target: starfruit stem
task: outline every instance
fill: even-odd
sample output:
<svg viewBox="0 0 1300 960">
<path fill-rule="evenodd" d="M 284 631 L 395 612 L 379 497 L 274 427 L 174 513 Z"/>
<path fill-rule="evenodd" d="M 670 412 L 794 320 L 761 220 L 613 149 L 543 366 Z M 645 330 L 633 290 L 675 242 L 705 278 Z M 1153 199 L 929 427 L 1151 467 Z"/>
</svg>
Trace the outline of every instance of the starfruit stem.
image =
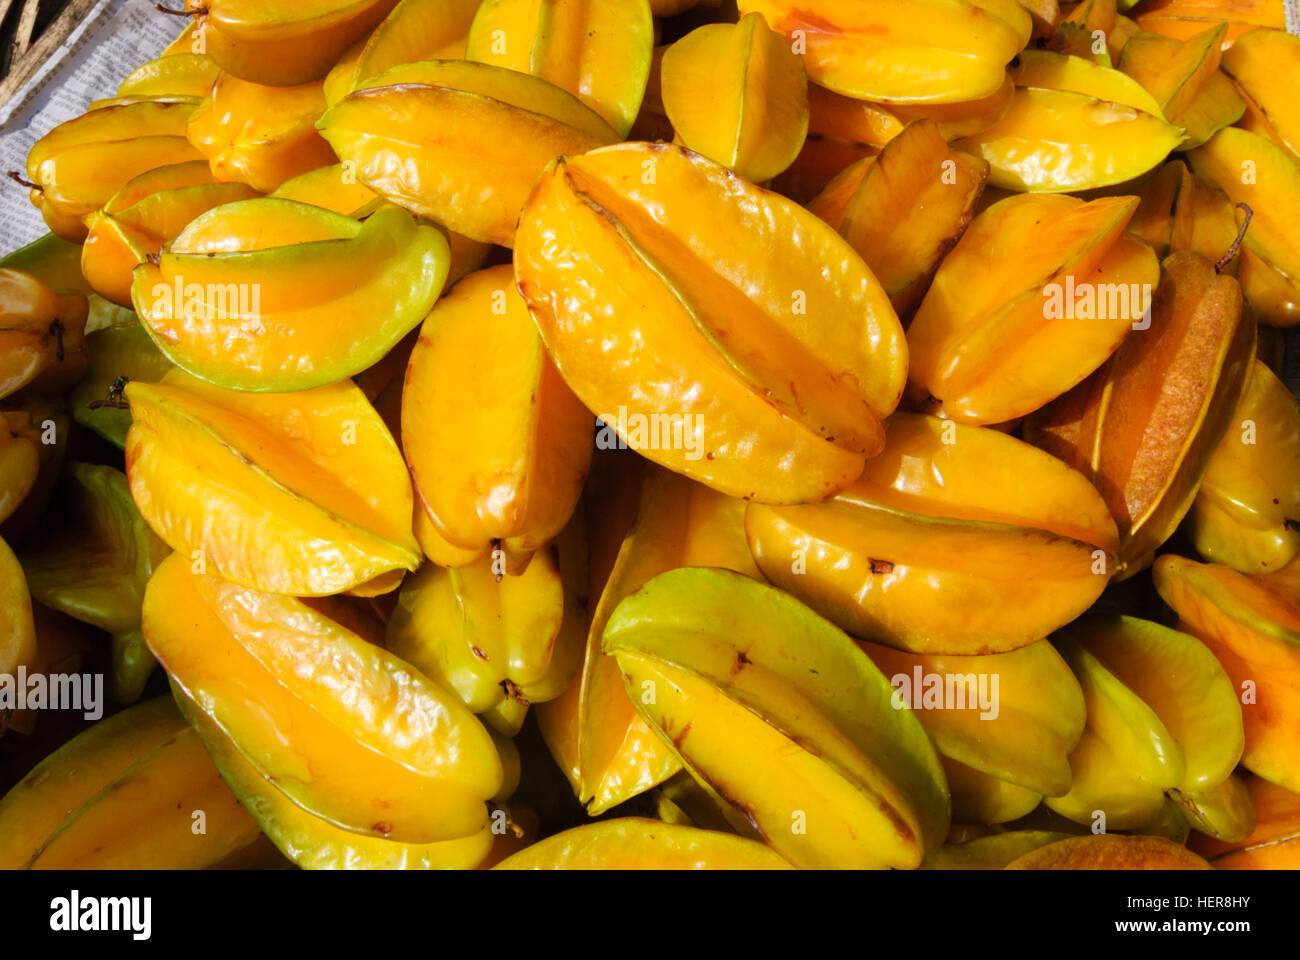
<svg viewBox="0 0 1300 960">
<path fill-rule="evenodd" d="M 7 177 L 20 185 L 30 189 L 37 189 L 38 185 L 23 178 L 19 171 L 7 171 Z"/>
<path fill-rule="evenodd" d="M 506 678 L 500 682 L 507 698 L 523 706 L 528 706 L 530 702 L 523 694 L 521 688 L 510 679 Z"/>
<path fill-rule="evenodd" d="M 119 376 L 112 381 L 108 389 L 107 397 L 103 400 L 93 401 L 87 407 L 92 410 L 108 407 L 116 409 L 129 409 L 129 404 L 124 396 L 124 390 L 130 378 L 124 376 Z"/>
<path fill-rule="evenodd" d="M 154 5 L 156 10 L 162 13 L 175 16 L 195 17 L 204 16 L 210 11 L 205 7 L 198 8 L 192 11 L 184 9 L 177 10 L 166 6 L 157 1 Z"/>
<path fill-rule="evenodd" d="M 1253 217 L 1253 211 L 1251 207 L 1242 201 L 1234 205 L 1246 212 L 1236 237 L 1226 253 L 1215 263 L 1215 273 L 1220 273 L 1237 255 L 1244 238 L 1247 229 Z"/>
</svg>

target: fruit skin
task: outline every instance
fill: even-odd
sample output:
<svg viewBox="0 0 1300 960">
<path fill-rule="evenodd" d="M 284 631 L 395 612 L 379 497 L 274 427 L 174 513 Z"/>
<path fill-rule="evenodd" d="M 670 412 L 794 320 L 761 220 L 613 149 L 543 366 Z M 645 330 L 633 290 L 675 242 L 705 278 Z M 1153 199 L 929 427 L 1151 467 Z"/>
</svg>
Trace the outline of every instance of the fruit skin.
<svg viewBox="0 0 1300 960">
<path fill-rule="evenodd" d="M 984 158 L 990 165 L 989 184 L 1014 191 L 1065 192 L 1091 189 L 1122 183 L 1153 169 L 1183 140 L 1179 129 L 1162 119 L 1134 108 L 1069 91 L 1018 87 L 1010 105 L 997 123 L 977 135 L 956 142 L 955 147 Z"/>
<path fill-rule="evenodd" d="M 663 57 L 662 93 L 665 110 L 681 143 L 756 183 L 770 179 L 791 165 L 803 146 L 809 123 L 807 82 L 802 60 L 791 51 L 785 38 L 770 30 L 760 14 L 749 14 L 737 24 L 712 24 L 700 27 L 672 45 Z M 708 100 L 700 97 L 703 89 L 713 90 Z"/>
<path fill-rule="evenodd" d="M 988 163 L 959 151 L 950 151 L 935 121 L 926 119 L 913 122 L 886 145 L 878 157 L 865 158 L 845 169 L 810 203 L 808 208 L 837 229 L 853 246 L 881 282 L 900 317 L 910 316 L 921 299 L 938 266 L 966 229 L 988 176 Z M 894 229 L 882 229 L 883 224 L 894 224 Z"/>
<path fill-rule="evenodd" d="M 49 755 L 0 801 L 0 867 L 11 869 L 190 869 L 213 866 L 257 847 L 261 834 L 217 775 L 199 741 L 165 696 L 134 707 L 99 722 Z M 194 833 L 191 813 L 203 810 L 205 833 Z"/>
<path fill-rule="evenodd" d="M 567 869 L 586 870 L 699 870 L 792 870 L 789 863 L 769 848 L 752 840 L 723 833 L 635 817 L 623 817 L 578 827 L 541 840 L 499 863 L 494 869 L 511 870 Z"/>
<path fill-rule="evenodd" d="M 301 0 L 291 5 L 249 3 L 244 0 L 185 0 L 185 8 L 193 15 L 208 55 L 225 71 L 249 82 L 279 86 L 291 86 L 323 78 L 349 47 L 386 17 L 398 0 Z"/>
<path fill-rule="evenodd" d="M 1288 290 L 1293 299 L 1300 274 L 1300 240 L 1297 235 L 1300 222 L 1300 161 L 1269 140 L 1248 131 L 1230 127 L 1221 130 L 1202 146 L 1188 153 L 1187 160 L 1193 171 L 1217 184 L 1234 203 L 1246 203 L 1254 214 L 1242 242 L 1258 262 L 1249 264 L 1252 273 L 1267 274 L 1270 267 L 1282 276 L 1269 282 L 1261 279 L 1265 289 L 1280 286 Z M 1284 308 L 1265 317 L 1270 323 L 1293 323 L 1294 309 Z"/>
<path fill-rule="evenodd" d="M 915 653 L 990 654 L 1025 647 L 1082 613 L 1100 594 L 1109 579 L 1117 539 L 1113 520 L 1096 490 L 1076 471 L 1000 431 L 898 412 L 887 423 L 888 443 L 854 484 L 825 504 L 797 506 L 749 505 L 745 528 L 757 563 L 768 579 L 857 636 Z"/>
<path fill-rule="evenodd" d="M 894 709 L 889 682 L 847 636 L 794 599 L 742 575 L 720 569 L 684 568 L 659 575 L 619 604 L 604 630 L 603 648 L 616 656 L 635 707 L 703 787 L 737 808 L 781 854 L 800 866 L 915 867 L 948 830 L 949 812 L 947 788 L 931 743 L 911 711 Z M 792 830 L 803 810 L 810 828 L 806 833 Z"/>
<path fill-rule="evenodd" d="M 1225 839 L 1194 835 L 1190 844 L 1193 850 L 1205 858 L 1217 869 L 1300 869 L 1300 796 L 1257 776 L 1246 776 L 1244 788 L 1257 816 L 1255 826 L 1248 836 Z"/>
<path fill-rule="evenodd" d="M 413 504 L 408 475 L 392 437 L 357 387 L 349 381 L 291 394 L 251 394 L 223 390 L 173 370 L 158 385 L 132 381 L 125 390 L 134 417 L 126 443 L 126 469 L 136 506 L 156 533 L 176 551 L 222 577 L 251 588 L 300 596 L 326 596 L 347 591 L 394 570 L 415 570 L 421 559 L 410 525 Z"/>
<path fill-rule="evenodd" d="M 740 0 L 740 13 L 762 13 L 772 28 L 798 44 L 811 80 L 840 94 L 860 99 L 947 103 L 977 99 L 993 92 L 1003 82 L 1003 67 L 1028 43 L 1033 28 L 1029 15 L 1017 2 L 945 3 L 934 0 L 864 4 L 842 1 L 819 5 L 815 12 L 796 0 Z"/>
<path fill-rule="evenodd" d="M 1070 760 L 1073 776 L 1068 795 L 1047 799 L 1047 807 L 1078 823 L 1096 827 L 1101 814 L 1107 830 L 1141 830 L 1148 833 L 1169 805 L 1164 792 L 1195 811 L 1198 804 L 1211 804 L 1241 758 L 1243 743 L 1241 711 L 1231 682 L 1209 649 L 1191 635 L 1136 618 L 1088 616 L 1058 632 L 1054 640 L 1079 679 L 1087 705 L 1088 727 Z"/>
<path fill-rule="evenodd" d="M 485 557 L 498 541 L 511 553 L 526 556 L 556 536 L 567 523 L 580 496 L 592 454 L 594 418 L 568 388 L 545 353 L 542 341 L 515 286 L 512 268 L 507 263 L 474 273 L 460 282 L 437 303 L 424 322 L 407 367 L 402 397 L 403 446 L 418 495 L 418 505 L 439 535 L 464 554 L 464 563 Z"/>
<path fill-rule="evenodd" d="M 1151 310 L 1150 329 L 1132 333 L 1103 368 L 1079 386 L 1030 418 L 1023 431 L 1026 439 L 1085 473 L 1096 483 L 1118 523 L 1121 537 L 1119 578 L 1126 578 L 1149 565 L 1154 552 L 1173 532 L 1189 510 L 1210 458 L 1226 431 L 1252 365 L 1257 335 L 1253 317 L 1243 313 L 1240 287 L 1233 277 L 1215 271 L 1214 265 L 1198 252 L 1179 251 L 1166 258 Z"/>
<path fill-rule="evenodd" d="M 31 198 L 54 233 L 77 244 L 88 235 L 82 218 L 96 211 L 133 177 L 157 167 L 203 158 L 185 138 L 186 124 L 198 101 L 193 98 L 161 98 L 99 107 L 58 126 L 35 143 L 27 157 L 27 176 L 35 185 Z"/>
<path fill-rule="evenodd" d="M 233 742 L 173 683 L 172 692 L 183 715 L 195 729 L 224 780 L 259 827 L 283 855 L 303 870 L 327 869 L 472 869 L 486 857 L 493 843 L 493 834 L 488 825 L 466 838 L 423 844 L 407 844 L 381 837 L 350 831 L 312 815 L 292 801 L 264 777 L 242 756 Z"/>
<path fill-rule="evenodd" d="M 361 372 L 382 357 L 426 315 L 443 287 L 450 259 L 446 238 L 434 228 L 417 224 L 409 214 L 388 205 L 362 223 L 317 207 L 274 198 L 259 198 L 213 208 L 192 222 L 158 259 L 136 267 L 131 292 L 137 313 L 161 351 L 178 366 L 212 383 L 241 390 L 285 392 L 320 387 Z"/>
<path fill-rule="evenodd" d="M 918 396 L 929 395 L 939 402 L 930 412 L 965 423 L 997 424 L 1031 413 L 1085 379 L 1111 356 L 1143 317 L 1143 309 L 1159 279 L 1159 265 L 1144 243 L 1123 233 L 1139 203 L 1135 196 L 1103 197 L 1090 202 L 1054 195 L 1012 195 L 978 214 L 938 270 L 908 329 L 910 377 Z"/>
<path fill-rule="evenodd" d="M 617 135 L 602 119 L 573 96 L 535 77 L 484 64 L 444 61 L 398 66 L 374 81 L 389 85 L 358 90 L 329 109 L 316 124 L 342 161 L 350 164 L 358 180 L 392 201 L 474 240 L 510 246 L 521 210 L 538 175 L 556 155 L 582 153 L 617 140 Z"/>
<path fill-rule="evenodd" d="M 173 556 L 159 566 L 145 593 L 143 627 L 147 641 L 175 684 L 236 744 L 245 759 L 301 807 L 355 832 L 417 844 L 458 839 L 480 832 L 487 819 L 485 801 L 500 790 L 503 772 L 498 752 L 486 731 L 453 694 L 438 687 L 405 662 L 359 636 L 329 614 L 330 604 L 260 593 L 191 571 L 186 557 Z"/>
<path fill-rule="evenodd" d="M 207 157 L 215 180 L 243 182 L 261 193 L 272 191 L 286 180 L 313 169 L 335 163 L 334 153 L 316 130 L 315 123 L 327 107 L 320 82 L 291 87 L 269 87 L 251 83 L 225 73 L 214 83 L 210 96 L 195 109 L 186 128 L 189 141 Z"/>
<path fill-rule="evenodd" d="M 55 394 L 64 392 L 85 374 L 89 361 L 84 339 L 89 307 L 85 297 L 77 293 L 57 294 L 29 272 L 0 266 L 0 400 L 22 389 L 38 394 Z"/>
<path fill-rule="evenodd" d="M 848 483 L 884 439 L 880 422 L 898 403 L 906 370 L 902 329 L 882 289 L 853 250 L 821 221 L 784 199 L 752 186 L 703 157 L 665 144 L 625 144 L 554 162 L 537 185 L 520 221 L 515 250 L 516 279 L 552 358 L 574 393 L 639 453 L 727 494 L 768 502 L 817 501 Z M 677 424 L 668 443 L 631 428 L 643 417 L 645 424 Z M 833 315 L 862 319 L 833 327 L 815 319 Z"/>
<path fill-rule="evenodd" d="M 1266 579 L 1249 577 L 1221 565 L 1201 564 L 1169 553 L 1157 559 L 1153 572 L 1156 590 L 1179 615 L 1179 628 L 1199 638 L 1216 655 L 1242 699 L 1245 746 L 1241 765 L 1290 791 L 1300 789 L 1300 767 L 1294 751 L 1294 733 L 1300 720 L 1300 616 L 1294 601 L 1268 588 Z"/>
<path fill-rule="evenodd" d="M 1188 519 L 1192 538 L 1198 552 L 1208 561 L 1224 564 L 1244 573 L 1266 573 L 1284 568 L 1300 550 L 1300 406 L 1285 384 L 1263 363 L 1256 360 L 1231 424 L 1210 461 Z"/>
<path fill-rule="evenodd" d="M 958 843 L 948 843 L 930 856 L 923 865 L 921 869 L 950 870 L 977 870 L 1000 869 L 1034 849 L 1069 838 L 1067 834 L 1043 830 L 1014 830 L 978 837 Z"/>
<path fill-rule="evenodd" d="M 1006 869 L 1162 870 L 1193 870 L 1212 869 L 1205 860 L 1180 845 L 1161 837 L 1149 836 L 1127 836 L 1108 834 L 1065 839 L 1036 849 L 1007 865 Z"/>
<path fill-rule="evenodd" d="M 645 92 L 654 42 L 654 28 L 648 0 L 602 0 L 598 4 L 573 0 L 483 0 L 469 33 L 465 58 L 531 74 L 572 93 L 602 116 L 623 139 L 632 127 Z"/>
<path fill-rule="evenodd" d="M 177 53 L 149 61 L 137 68 L 124 79 L 116 91 L 116 97 L 137 96 L 191 96 L 200 98 L 208 96 L 214 83 L 220 73 L 220 69 L 212 59 L 204 54 L 188 53 Z"/>
<path fill-rule="evenodd" d="M 111 634 L 113 649 L 110 695 L 118 703 L 133 703 L 139 698 L 155 664 L 140 632 L 140 610 L 146 582 L 170 550 L 149 528 L 132 501 L 126 476 L 112 467 L 73 462 L 67 468 L 61 493 L 59 522 L 23 553 L 24 568 L 33 597 L 42 604 Z"/>
</svg>

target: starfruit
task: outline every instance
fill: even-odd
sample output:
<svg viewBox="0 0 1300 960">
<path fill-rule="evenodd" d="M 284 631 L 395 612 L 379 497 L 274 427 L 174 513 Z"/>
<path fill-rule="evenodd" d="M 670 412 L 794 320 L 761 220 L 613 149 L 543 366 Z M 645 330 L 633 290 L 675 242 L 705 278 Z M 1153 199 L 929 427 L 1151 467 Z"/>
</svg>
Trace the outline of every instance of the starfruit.
<svg viewBox="0 0 1300 960">
<path fill-rule="evenodd" d="M 494 869 L 514 870 L 791 870 L 791 864 L 770 848 L 752 840 L 719 832 L 635 817 L 623 817 L 578 827 L 541 840 L 501 862 Z"/>
<path fill-rule="evenodd" d="M 1149 247 L 1124 231 L 1139 202 L 1135 197 L 1105 197 L 1088 202 L 1062 195 L 1017 195 L 998 202 L 978 215 L 942 263 L 908 330 L 911 381 L 938 403 L 931 412 L 966 423 L 996 424 L 1028 414 L 1076 385 L 1104 363 L 1142 319 L 1159 275 L 1158 262 Z"/>
<path fill-rule="evenodd" d="M 793 598 L 742 575 L 719 569 L 686 568 L 659 575 L 618 605 L 604 630 L 603 648 L 616 657 L 634 706 L 700 784 L 742 812 L 773 848 L 799 867 L 916 867 L 948 830 L 948 790 L 935 752 L 913 712 L 892 707 L 890 683 L 845 634 Z"/>
<path fill-rule="evenodd" d="M 357 91 L 327 111 L 317 126 L 358 180 L 381 195 L 472 239 L 511 246 L 517 220 L 531 187 L 548 162 L 558 154 L 579 153 L 618 139 L 606 122 L 574 96 L 542 80 L 499 67 L 458 61 L 432 61 L 396 67 L 370 82 L 384 85 Z"/>
<path fill-rule="evenodd" d="M 135 268 L 151 257 L 157 257 L 190 222 L 213 207 L 259 196 L 256 191 L 242 183 L 215 183 L 207 165 L 200 160 L 149 171 L 131 181 L 99 210 L 86 218 L 88 236 L 82 248 L 81 265 L 83 275 L 98 294 L 119 305 L 131 307 L 131 287 Z"/>
<path fill-rule="evenodd" d="M 498 579 L 490 556 L 468 567 L 446 569 L 430 564 L 404 583 L 387 629 L 385 647 L 420 669 L 427 676 L 456 693 L 470 710 L 497 726 L 503 702 L 510 699 L 521 706 L 550 700 L 562 693 L 579 670 L 586 611 L 567 602 L 554 551 L 547 549 L 536 554 L 523 572 Z M 501 731 L 512 736 L 519 730 L 506 728 Z"/>
<path fill-rule="evenodd" d="M 869 4 L 840 0 L 819 4 L 815 10 L 795 0 L 739 0 L 741 14 L 762 13 L 773 29 L 789 37 L 795 51 L 803 56 L 810 79 L 836 92 L 859 99 L 949 103 L 978 99 L 994 92 L 1003 82 L 1005 65 L 1028 43 L 1033 28 L 1030 16 L 1016 0 L 886 0 Z"/>
<path fill-rule="evenodd" d="M 1078 678 L 1087 706 L 1087 730 L 1070 760 L 1073 775 L 1069 794 L 1045 801 L 1051 809 L 1078 823 L 1114 829 L 1141 829 L 1158 817 L 1166 803 L 1165 792 L 1176 798 L 1197 798 L 1218 789 L 1230 776 L 1241 756 L 1243 745 L 1241 714 L 1231 682 L 1208 648 L 1192 636 L 1133 617 L 1084 619 L 1062 631 L 1056 641 Z"/>
<path fill-rule="evenodd" d="M 1227 430 L 1250 371 L 1255 349 L 1255 325 L 1252 316 L 1243 315 L 1241 292 L 1235 279 L 1220 272 L 1201 254 L 1183 250 L 1165 259 L 1152 307 L 1149 328 L 1131 333 L 1105 367 L 1079 386 L 1029 419 L 1024 432 L 1025 438 L 1082 471 L 1096 483 L 1119 526 L 1121 538 L 1119 578 L 1130 576 L 1150 563 L 1154 550 L 1167 540 L 1190 509 L 1208 462 Z"/>
<path fill-rule="evenodd" d="M 1125 104 L 1102 100 L 1093 95 L 1057 89 L 1018 87 L 1007 110 L 992 127 L 954 144 L 956 148 L 982 157 L 990 163 L 990 184 L 1013 191 L 1058 192 L 1086 190 L 1121 183 L 1153 169 L 1183 140 L 1180 130 L 1162 118 Z"/>
<path fill-rule="evenodd" d="M 1260 777 L 1248 776 L 1243 786 L 1256 813 L 1255 827 L 1247 837 L 1224 840 L 1208 837 L 1193 837 L 1192 850 L 1206 858 L 1215 869 L 1295 869 L 1300 867 L 1300 796 Z"/>
<path fill-rule="evenodd" d="M 603 563 L 608 577 L 591 594 L 599 597 L 592 614 L 580 679 L 569 689 L 574 699 L 565 709 L 572 728 L 573 754 L 566 765 L 574 768 L 575 793 L 594 817 L 666 780 L 680 769 L 676 759 L 639 717 L 626 690 L 615 658 L 602 652 L 601 643 L 606 624 L 620 602 L 662 572 L 689 566 L 722 568 L 760 580 L 744 537 L 744 503 L 670 472 L 654 467 L 641 482 L 639 497 L 619 484 L 609 496 L 633 501 L 635 525 L 629 516 L 627 535 L 613 542 L 616 558 L 606 549 L 603 561 L 593 548 L 592 564 Z M 617 500 L 592 503 L 594 529 L 603 530 L 613 511 L 627 508 Z M 548 732 L 550 705 L 542 707 L 541 721 L 544 733 Z M 554 733 L 547 738 L 554 752 Z"/>
<path fill-rule="evenodd" d="M 0 676 L 15 674 L 18 666 L 32 663 L 36 655 L 36 640 L 31 601 L 22 567 L 8 544 L 0 537 L 0 630 Z"/>
<path fill-rule="evenodd" d="M 0 399 L 24 389 L 37 394 L 59 394 L 77 382 L 86 372 L 90 361 L 84 339 L 89 307 L 85 297 L 75 293 L 64 295 L 56 293 L 31 274 L 13 268 L 0 268 Z"/>
<path fill-rule="evenodd" d="M 448 245 L 442 234 L 390 205 L 361 222 L 314 206 L 273 198 L 259 198 L 216 207 L 189 224 L 159 257 L 136 268 L 131 293 L 137 313 L 164 354 L 177 365 L 209 381 L 238 389 L 262 391 L 301 390 L 332 383 L 368 368 L 420 322 L 441 292 L 448 268 Z"/>
<path fill-rule="evenodd" d="M 1005 869 L 1027 870 L 1059 869 L 1090 870 L 1207 870 L 1212 868 L 1206 861 L 1183 846 L 1163 837 L 1101 834 L 1081 837 L 1073 837 L 1040 847 L 1011 862 Z"/>
<path fill-rule="evenodd" d="M 562 376 L 578 396 L 635 451 L 724 493 L 770 503 L 819 500 L 850 482 L 883 443 L 882 421 L 899 403 L 907 354 L 901 327 L 882 287 L 847 243 L 816 217 L 783 198 L 752 186 L 701 156 L 664 144 L 625 144 L 553 162 L 533 192 L 516 235 L 515 270 L 519 288 Z"/>
<path fill-rule="evenodd" d="M 745 529 L 758 566 L 768 578 L 856 636 L 915 653 L 986 654 L 1015 650 L 1042 638 L 1079 615 L 1098 598 L 1110 577 L 1117 540 L 1115 525 L 1100 495 L 1082 475 L 1019 440 L 997 431 L 900 412 L 887 421 L 888 444 L 853 485 L 822 505 L 749 506 Z"/>
<path fill-rule="evenodd" d="M 1300 406 L 1290 391 L 1266 365 L 1256 359 L 1233 420 L 1210 461 L 1188 519 L 1195 548 L 1208 561 L 1225 564 L 1244 573 L 1265 573 L 1284 568 L 1300 551 Z"/>
<path fill-rule="evenodd" d="M 1245 747 L 1241 763 L 1249 770 L 1289 790 L 1300 790 L 1300 767 L 1294 747 L 1294 734 L 1300 722 L 1300 613 L 1293 598 L 1287 598 L 1268 588 L 1265 582 L 1216 564 L 1203 564 L 1167 553 L 1156 562 L 1153 579 L 1162 598 L 1179 614 L 1179 628 L 1199 638 L 1218 658 L 1240 698 L 1245 734 Z"/>
<path fill-rule="evenodd" d="M 413 505 L 409 477 L 393 438 L 359 389 L 349 381 L 292 394 L 252 394 L 223 390 L 173 370 L 157 384 L 132 382 L 125 388 L 133 419 L 126 443 L 126 469 L 135 503 L 153 530 L 190 563 L 247 587 L 299 596 L 324 596 L 354 589 L 375 578 L 418 567 L 421 557 L 411 529 Z"/>
<path fill-rule="evenodd" d="M 90 365 L 86 375 L 68 395 L 73 420 L 92 430 L 119 449 L 124 448 L 131 421 L 130 409 L 115 396 L 120 393 L 119 378 L 156 382 L 175 366 L 155 346 L 148 332 L 131 313 L 126 321 L 106 326 L 87 335 L 86 342 L 90 355 Z"/>
<path fill-rule="evenodd" d="M 1159 103 L 1164 116 L 1171 123 L 1186 130 L 1186 138 L 1179 148 L 1185 150 L 1199 146 L 1220 129 L 1238 121 L 1245 109 L 1245 102 L 1230 81 L 1219 69 L 1226 24 L 1218 24 L 1181 43 L 1157 34 L 1140 32 L 1128 40 L 1119 59 L 1118 67 L 1143 85 Z"/>
<path fill-rule="evenodd" d="M 381 836 L 348 830 L 313 814 L 294 802 L 250 763 L 228 736 L 173 684 L 173 692 L 184 716 L 198 733 L 223 778 L 262 831 L 285 857 L 303 869 L 469 869 L 479 865 L 492 847 L 494 834 L 489 824 L 463 838 L 425 843 L 405 843 Z"/>
<path fill-rule="evenodd" d="M 1048 641 L 1039 641 L 1015 651 L 985 656 L 917 655 L 866 642 L 859 644 L 895 687 L 895 704 L 912 708 L 944 759 L 1016 788 L 1025 796 L 1029 809 L 1036 807 L 1042 795 L 1059 796 L 1070 790 L 1071 772 L 1068 758 L 1083 733 L 1086 715 L 1083 694 L 1069 667 Z M 949 764 L 945 763 L 953 798 L 954 820 L 965 823 L 1007 821 L 1030 811 L 1022 810 L 1000 817 L 971 816 Z"/>
<path fill-rule="evenodd" d="M 249 82 L 280 86 L 291 86 L 322 78 L 351 45 L 383 20 L 398 0 L 298 0 L 271 4 L 249 0 L 185 0 L 185 7 L 194 17 L 197 35 L 202 37 L 205 51 L 226 72 Z"/>
<path fill-rule="evenodd" d="M 99 209 L 132 178 L 153 168 L 203 158 L 186 138 L 186 124 L 198 101 L 193 98 L 160 98 L 100 107 L 57 126 L 34 144 L 27 158 L 27 175 L 33 183 L 32 199 L 52 231 L 66 239 L 80 243 L 88 233 L 81 219 Z"/>
<path fill-rule="evenodd" d="M 937 124 L 945 140 L 950 141 L 978 134 L 990 128 L 1001 119 L 1011 104 L 1015 87 L 1009 74 L 992 94 L 975 99 L 951 103 L 918 103 L 886 101 L 878 105 L 891 113 L 904 125 L 920 120 L 931 120 Z"/>
<path fill-rule="evenodd" d="M 1300 69 L 1300 38 L 1282 30 L 1263 28 L 1246 32 L 1223 54 L 1222 69 L 1232 78 L 1247 101 L 1247 112 L 1258 117 L 1260 129 L 1256 130 L 1288 149 L 1294 158 L 1300 159 L 1300 110 L 1285 78 L 1295 76 Z"/>
<path fill-rule="evenodd" d="M 935 121 L 922 120 L 914 122 L 886 145 L 879 156 L 866 158 L 843 170 L 808 207 L 834 227 L 851 243 L 883 286 L 899 316 L 908 316 L 920 301 L 936 269 L 970 223 L 974 207 L 988 177 L 988 163 L 948 147 Z"/>
<path fill-rule="evenodd" d="M 474 273 L 457 284 L 427 316 L 409 362 L 402 397 L 403 446 L 418 498 L 417 507 L 436 531 L 437 538 L 424 538 L 426 553 L 436 562 L 456 567 L 485 556 L 498 541 L 512 554 L 526 555 L 555 537 L 569 520 L 582 489 L 592 451 L 594 418 L 568 388 L 551 362 L 515 284 L 509 264 Z M 456 548 L 449 553 L 439 548 L 445 542 Z"/>
<path fill-rule="evenodd" d="M 144 599 L 144 634 L 174 683 L 236 746 L 244 759 L 300 807 L 351 832 L 415 843 L 461 839 L 479 833 L 487 823 L 487 802 L 501 787 L 502 766 L 491 737 L 455 695 L 434 684 L 407 663 L 367 641 L 324 612 L 297 599 L 262 593 L 191 571 L 187 557 L 177 555 L 163 562 L 150 580 Z"/>
<path fill-rule="evenodd" d="M 215 180 L 242 182 L 265 194 L 290 178 L 336 161 L 335 155 L 314 126 L 326 107 L 322 85 L 318 82 L 289 87 L 267 87 L 225 73 L 215 81 L 210 95 L 192 112 L 187 129 L 188 140 L 208 159 Z"/>
<path fill-rule="evenodd" d="M 788 168 L 801 150 L 808 128 L 807 82 L 802 60 L 791 51 L 785 38 L 771 31 L 760 14 L 749 14 L 737 24 L 711 24 L 700 27 L 668 48 L 662 62 L 662 103 L 681 143 L 736 172 L 741 177 L 756 182 L 768 180 Z M 702 90 L 713 91 L 713 96 L 701 97 Z"/>
<path fill-rule="evenodd" d="M 45 758 L 0 801 L 0 869 L 189 869 L 219 866 L 238 859 L 261 842 L 261 832 L 217 774 L 196 733 L 187 726 L 167 696 L 138 705 L 95 724 Z M 195 830 L 195 814 L 202 811 L 203 830 Z"/>
<path fill-rule="evenodd" d="M 463 57 L 471 25 L 482 0 L 400 0 L 383 21 L 366 37 L 359 41 L 339 60 L 323 82 L 326 102 L 332 106 L 363 83 L 397 65 L 432 59 L 458 59 Z"/>
<path fill-rule="evenodd" d="M 1226 128 L 1188 155 L 1188 163 L 1195 172 L 1219 185 L 1233 202 L 1247 204 L 1253 215 L 1245 234 L 1240 274 L 1243 287 L 1262 322 L 1290 325 L 1300 320 L 1300 240 L 1296 234 L 1300 220 L 1300 161 L 1266 138 L 1235 128 Z"/>
<path fill-rule="evenodd" d="M 601 116 L 623 138 L 631 129 L 644 95 L 654 43 L 652 16 L 647 0 L 602 0 L 598 3 L 569 0 L 484 0 L 470 29 L 465 58 L 536 76 L 578 97 Z"/>
<path fill-rule="evenodd" d="M 92 645 L 89 631 L 77 621 L 35 603 L 30 606 L 36 641 L 34 653 L 23 663 L 28 679 L 38 674 L 47 677 L 58 674 L 83 674 Z M 30 736 L 38 729 L 38 716 L 45 712 L 29 704 L 25 709 L 0 710 L 0 738 L 5 735 L 6 730 L 12 730 Z M 0 613 L 0 623 L 5 619 Z"/>
<path fill-rule="evenodd" d="M 75 463 L 69 465 L 61 497 L 59 519 L 34 545 L 23 551 L 22 560 L 30 591 L 39 603 L 110 633 L 113 653 L 109 692 L 115 701 L 128 704 L 139 698 L 155 664 L 140 632 L 141 606 L 145 585 L 155 568 L 169 552 L 167 546 L 152 533 L 132 501 L 126 477 L 114 467 Z"/>
</svg>

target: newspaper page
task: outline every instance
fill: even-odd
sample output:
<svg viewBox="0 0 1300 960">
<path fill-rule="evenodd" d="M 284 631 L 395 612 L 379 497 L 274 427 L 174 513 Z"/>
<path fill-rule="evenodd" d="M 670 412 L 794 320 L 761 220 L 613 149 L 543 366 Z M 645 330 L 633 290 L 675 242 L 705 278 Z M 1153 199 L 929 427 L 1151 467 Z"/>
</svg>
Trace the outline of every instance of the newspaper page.
<svg viewBox="0 0 1300 960">
<path fill-rule="evenodd" d="M 157 57 L 185 26 L 187 20 L 158 12 L 151 0 L 100 0 L 60 48 L 0 110 L 0 172 L 25 170 L 26 156 L 34 143 L 59 124 L 82 114 L 93 100 L 111 97 L 122 80 L 139 65 Z M 7 179 L 0 183 L 0 254 L 19 248 L 49 232 L 38 211 L 30 202 L 27 189 Z"/>
</svg>

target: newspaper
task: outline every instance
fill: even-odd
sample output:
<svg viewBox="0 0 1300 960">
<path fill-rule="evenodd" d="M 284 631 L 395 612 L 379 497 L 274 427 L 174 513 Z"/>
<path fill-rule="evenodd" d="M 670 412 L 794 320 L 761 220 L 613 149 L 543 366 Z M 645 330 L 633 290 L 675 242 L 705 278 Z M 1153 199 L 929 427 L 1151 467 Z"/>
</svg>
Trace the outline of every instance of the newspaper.
<svg viewBox="0 0 1300 960">
<path fill-rule="evenodd" d="M 54 127 L 85 112 L 91 101 L 112 96 L 120 83 L 133 69 L 156 57 L 180 33 L 186 21 L 156 11 L 152 0 L 100 0 L 63 45 L 0 110 L 0 172 L 25 171 L 26 157 L 33 144 Z M 38 210 L 30 203 L 27 190 L 7 179 L 0 183 L 0 255 L 33 241 L 48 232 Z"/>
</svg>

